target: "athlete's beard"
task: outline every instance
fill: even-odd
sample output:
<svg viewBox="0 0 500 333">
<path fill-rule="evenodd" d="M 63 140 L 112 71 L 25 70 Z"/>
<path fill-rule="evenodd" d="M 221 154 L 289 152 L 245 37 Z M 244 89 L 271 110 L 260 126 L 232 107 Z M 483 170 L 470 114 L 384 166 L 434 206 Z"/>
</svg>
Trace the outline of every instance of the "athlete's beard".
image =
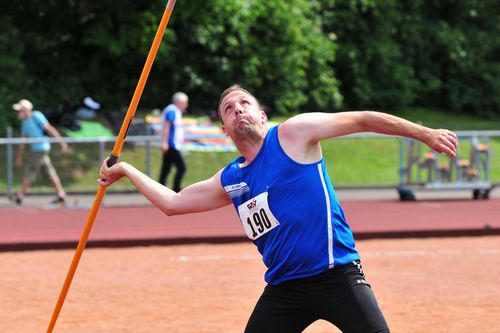
<svg viewBox="0 0 500 333">
<path fill-rule="evenodd" d="M 239 127 L 236 128 L 234 133 L 237 140 L 241 142 L 246 141 L 250 143 L 258 143 L 261 139 L 261 137 L 256 125 L 257 124 L 247 124 L 247 125 Z"/>
</svg>

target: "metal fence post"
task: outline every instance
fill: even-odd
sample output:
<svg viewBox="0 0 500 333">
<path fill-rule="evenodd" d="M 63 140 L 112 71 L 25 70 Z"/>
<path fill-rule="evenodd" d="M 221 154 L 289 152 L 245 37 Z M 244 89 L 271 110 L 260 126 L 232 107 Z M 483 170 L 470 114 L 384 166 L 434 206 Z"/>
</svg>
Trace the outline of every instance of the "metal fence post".
<svg viewBox="0 0 500 333">
<path fill-rule="evenodd" d="M 146 172 L 147 176 L 151 177 L 151 142 L 148 138 L 146 141 Z"/>
<path fill-rule="evenodd" d="M 6 166 L 7 188 L 7 194 L 9 195 L 13 193 L 13 144 L 9 142 L 6 146 Z M 7 126 L 7 139 L 11 139 L 13 135 L 13 131 L 11 126 Z"/>
<path fill-rule="evenodd" d="M 100 162 L 101 164 L 105 157 L 105 142 L 101 137 L 99 140 L 99 164 Z"/>
</svg>

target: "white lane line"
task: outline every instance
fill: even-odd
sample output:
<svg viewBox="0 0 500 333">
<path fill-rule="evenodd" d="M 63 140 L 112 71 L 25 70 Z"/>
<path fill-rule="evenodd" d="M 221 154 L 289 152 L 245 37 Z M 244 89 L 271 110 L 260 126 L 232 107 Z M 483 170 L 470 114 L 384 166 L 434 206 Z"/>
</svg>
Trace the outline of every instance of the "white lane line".
<svg viewBox="0 0 500 333">
<path fill-rule="evenodd" d="M 409 250 L 387 251 L 369 251 L 361 252 L 361 257 L 379 257 L 383 256 L 392 257 L 407 257 L 430 256 L 451 256 L 474 255 L 496 255 L 500 254 L 500 249 L 492 248 L 487 248 L 483 249 L 468 250 L 446 249 L 424 250 Z"/>
<path fill-rule="evenodd" d="M 413 257 L 436 256 L 452 256 L 475 255 L 500 255 L 500 248 L 482 248 L 484 249 L 466 250 L 447 249 L 425 250 L 402 250 L 380 251 L 361 251 L 361 257 Z M 261 260 L 260 256 L 256 254 L 255 255 L 249 254 L 234 255 L 215 254 L 211 255 L 197 255 L 193 256 L 189 255 L 170 256 L 169 261 L 179 262 L 206 261 L 254 260 Z"/>
<path fill-rule="evenodd" d="M 217 254 L 215 255 L 205 255 L 193 256 L 185 255 L 177 256 L 173 256 L 168 259 L 171 261 L 183 262 L 194 261 L 211 261 L 234 260 L 251 260 L 260 259 L 260 256 L 256 255 L 225 255 Z"/>
</svg>

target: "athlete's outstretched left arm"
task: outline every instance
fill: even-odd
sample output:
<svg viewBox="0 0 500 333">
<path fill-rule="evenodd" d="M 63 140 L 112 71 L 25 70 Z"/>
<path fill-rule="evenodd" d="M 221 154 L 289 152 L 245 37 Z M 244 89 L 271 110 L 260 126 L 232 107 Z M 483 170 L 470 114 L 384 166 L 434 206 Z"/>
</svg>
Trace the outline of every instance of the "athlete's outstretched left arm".
<svg viewBox="0 0 500 333">
<path fill-rule="evenodd" d="M 382 134 L 408 137 L 425 143 L 434 150 L 440 153 L 444 153 L 451 157 L 456 155 L 458 143 L 456 134 L 449 130 L 445 129 L 432 129 L 389 114 L 379 112 L 367 111 L 353 111 L 329 114 L 330 113 L 311 113 L 301 114 L 291 118 L 282 124 L 280 128 L 280 139 L 305 142 L 306 145 L 314 145 L 324 139 L 347 135 L 362 132 L 373 132 Z"/>
</svg>

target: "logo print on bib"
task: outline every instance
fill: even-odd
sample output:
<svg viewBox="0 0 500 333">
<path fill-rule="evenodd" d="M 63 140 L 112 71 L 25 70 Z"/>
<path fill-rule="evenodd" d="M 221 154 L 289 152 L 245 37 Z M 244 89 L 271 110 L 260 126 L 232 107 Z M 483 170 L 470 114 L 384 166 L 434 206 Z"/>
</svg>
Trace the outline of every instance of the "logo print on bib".
<svg viewBox="0 0 500 333">
<path fill-rule="evenodd" d="M 248 204 L 247 205 L 248 209 L 250 210 L 256 207 L 256 200 L 254 199 Z"/>
</svg>

